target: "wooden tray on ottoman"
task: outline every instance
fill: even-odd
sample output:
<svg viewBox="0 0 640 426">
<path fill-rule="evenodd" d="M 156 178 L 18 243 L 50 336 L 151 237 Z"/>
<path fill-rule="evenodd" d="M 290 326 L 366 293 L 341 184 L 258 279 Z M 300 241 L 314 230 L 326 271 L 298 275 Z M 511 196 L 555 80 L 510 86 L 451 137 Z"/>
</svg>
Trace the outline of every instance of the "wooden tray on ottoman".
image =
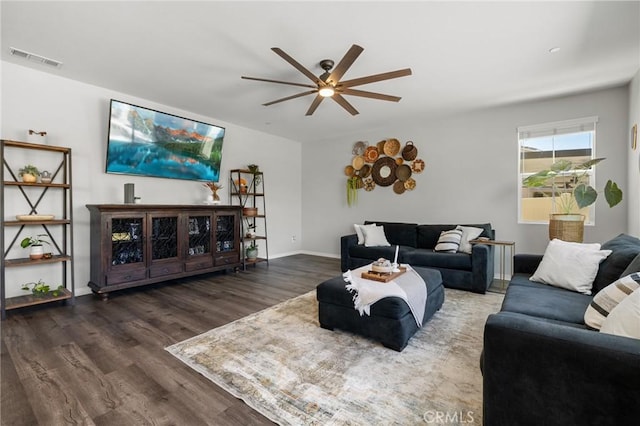
<svg viewBox="0 0 640 426">
<path fill-rule="evenodd" d="M 405 273 L 407 269 L 406 267 L 399 267 L 400 272 L 384 273 L 370 271 L 362 272 L 361 277 L 365 279 L 386 283 Z"/>
</svg>

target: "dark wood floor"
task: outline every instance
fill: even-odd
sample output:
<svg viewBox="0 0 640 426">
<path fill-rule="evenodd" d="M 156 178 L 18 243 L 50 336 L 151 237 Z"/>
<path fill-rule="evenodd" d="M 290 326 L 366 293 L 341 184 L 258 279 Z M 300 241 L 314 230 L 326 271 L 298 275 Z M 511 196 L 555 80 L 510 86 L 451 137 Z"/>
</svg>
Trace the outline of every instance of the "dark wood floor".
<svg viewBox="0 0 640 426">
<path fill-rule="evenodd" d="M 211 274 L 113 294 L 109 301 L 103 302 L 93 295 L 78 297 L 75 306 L 55 305 L 35 309 L 11 311 L 2 323 L 1 360 L 1 397 L 0 416 L 2 425 L 69 425 L 73 424 L 106 425 L 254 425 L 271 424 L 268 420 L 191 369 L 165 351 L 165 347 L 314 289 L 317 284 L 340 273 L 339 260 L 307 255 L 296 255 L 269 261 L 269 265 L 259 264 L 245 272 Z"/>
</svg>

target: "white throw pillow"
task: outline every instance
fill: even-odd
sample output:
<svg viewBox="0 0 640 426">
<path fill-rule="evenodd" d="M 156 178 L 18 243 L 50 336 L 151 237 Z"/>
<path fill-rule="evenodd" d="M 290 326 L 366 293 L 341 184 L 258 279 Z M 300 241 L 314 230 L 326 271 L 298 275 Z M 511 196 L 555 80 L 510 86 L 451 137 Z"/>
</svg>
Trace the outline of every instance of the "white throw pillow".
<svg viewBox="0 0 640 426">
<path fill-rule="evenodd" d="M 363 244 L 367 247 L 378 246 L 390 246 L 390 244 L 387 240 L 385 235 L 383 226 L 371 225 L 373 226 L 361 226 L 365 240 Z"/>
<path fill-rule="evenodd" d="M 374 227 L 378 225 L 374 224 L 370 224 L 366 225 L 354 224 L 354 228 L 358 239 L 358 245 L 360 245 L 364 244 L 365 240 L 364 234 L 362 230 L 363 227 Z"/>
<path fill-rule="evenodd" d="M 462 231 L 458 229 L 454 229 L 447 231 L 442 231 L 439 238 L 437 243 L 434 249 L 437 252 L 449 252 L 453 253 L 457 252 L 459 247 L 462 236 Z"/>
<path fill-rule="evenodd" d="M 602 325 L 600 331 L 604 333 L 640 339 L 640 289 L 636 289 L 633 293 L 628 296 L 613 309 Z"/>
<path fill-rule="evenodd" d="M 593 299 L 585 312 L 584 319 L 586 325 L 597 330 L 601 329 L 603 322 L 617 305 L 628 296 L 640 287 L 640 273 L 634 273 L 620 278 L 597 293 Z"/>
<path fill-rule="evenodd" d="M 363 225 L 355 224 L 354 225 L 354 229 L 356 233 L 358 242 L 356 243 L 359 245 L 365 244 L 364 243 L 364 237 L 363 232 L 360 227 Z"/>
<path fill-rule="evenodd" d="M 587 244 L 567 242 L 554 238 L 547 246 L 541 262 L 530 280 L 590 295 L 593 282 L 599 269 L 599 265 L 605 258 L 611 254 L 612 250 L 600 250 L 600 243 Z"/>
<path fill-rule="evenodd" d="M 470 254 L 472 253 L 472 245 L 468 242 L 479 237 L 484 230 L 485 229 L 475 227 L 471 227 L 459 225 L 455 228 L 462 231 L 462 235 L 458 251 Z"/>
</svg>

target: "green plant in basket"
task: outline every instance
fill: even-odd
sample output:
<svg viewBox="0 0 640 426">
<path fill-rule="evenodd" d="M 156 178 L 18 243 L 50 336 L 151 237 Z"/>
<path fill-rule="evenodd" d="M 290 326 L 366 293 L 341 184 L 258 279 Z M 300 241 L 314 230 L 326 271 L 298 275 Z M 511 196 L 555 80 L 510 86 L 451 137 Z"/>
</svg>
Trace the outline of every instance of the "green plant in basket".
<svg viewBox="0 0 640 426">
<path fill-rule="evenodd" d="M 598 197 L 598 191 L 589 184 L 590 177 L 589 171 L 606 158 L 596 158 L 577 165 L 568 160 L 560 160 L 552 164 L 549 169 L 542 170 L 524 179 L 523 185 L 530 188 L 538 188 L 551 185 L 553 195 L 556 199 L 556 206 L 559 213 L 571 213 L 595 203 Z M 609 206 L 613 207 L 622 201 L 623 192 L 614 181 L 608 180 L 603 189 L 604 196 Z"/>
</svg>

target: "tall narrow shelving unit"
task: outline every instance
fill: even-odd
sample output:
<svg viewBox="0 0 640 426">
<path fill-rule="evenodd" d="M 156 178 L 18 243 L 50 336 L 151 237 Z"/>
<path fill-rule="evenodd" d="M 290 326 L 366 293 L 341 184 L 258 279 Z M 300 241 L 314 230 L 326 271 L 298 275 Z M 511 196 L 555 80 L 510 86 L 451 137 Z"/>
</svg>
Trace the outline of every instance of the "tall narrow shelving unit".
<svg viewBox="0 0 640 426">
<path fill-rule="evenodd" d="M 2 319 L 6 319 L 6 311 L 31 306 L 64 300 L 69 300 L 72 305 L 75 301 L 75 292 L 73 258 L 73 217 L 71 148 L 36 144 L 7 140 L 0 140 L 0 183 L 2 198 L 0 205 L 0 251 L 2 255 L 0 262 L 0 312 Z M 64 288 L 55 295 L 51 292 L 45 295 L 24 295 L 6 298 L 6 286 L 22 284 L 7 280 L 7 268 L 37 268 L 47 264 L 59 264 L 61 268 L 61 284 Z M 16 163 L 20 150 L 37 151 L 45 158 L 48 163 L 54 164 L 51 182 L 26 183 L 19 180 L 17 172 L 22 165 Z M 22 256 L 26 251 L 20 247 L 20 237 L 23 230 L 28 235 L 45 234 L 48 238 L 53 255 L 47 259 L 32 260 L 28 257 L 17 257 L 11 254 L 12 249 L 18 248 Z M 13 207 L 17 204 L 16 198 L 21 195 L 27 203 L 29 211 L 23 212 L 25 217 L 20 220 L 15 215 L 11 218 L 7 218 L 7 208 L 10 202 Z M 40 204 L 57 204 L 59 200 L 62 204 L 59 217 L 49 219 L 38 211 Z M 38 281 L 41 277 L 37 274 L 33 282 Z M 57 286 L 52 286 L 51 290 L 55 290 Z M 45 279 L 46 283 L 53 282 Z"/>
<path fill-rule="evenodd" d="M 254 172 L 246 169 L 235 169 L 230 171 L 230 199 L 231 205 L 239 205 L 243 208 L 242 219 L 242 230 L 241 241 L 243 270 L 248 265 L 254 265 L 261 262 L 268 262 L 267 224 L 264 173 L 259 171 Z M 255 259 L 248 259 L 246 255 L 246 248 L 255 243 L 258 247 L 258 257 Z M 251 237 L 249 231 L 254 231 Z"/>
</svg>

